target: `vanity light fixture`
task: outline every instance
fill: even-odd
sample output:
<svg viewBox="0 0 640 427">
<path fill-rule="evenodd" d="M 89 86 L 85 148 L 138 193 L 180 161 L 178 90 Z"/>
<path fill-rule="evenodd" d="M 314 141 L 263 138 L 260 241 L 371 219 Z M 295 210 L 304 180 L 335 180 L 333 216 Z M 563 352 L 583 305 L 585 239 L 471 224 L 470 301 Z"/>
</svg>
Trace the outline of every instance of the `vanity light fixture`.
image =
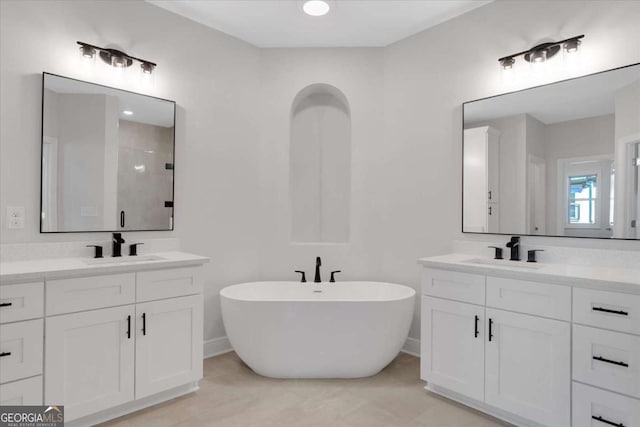
<svg viewBox="0 0 640 427">
<path fill-rule="evenodd" d="M 307 14 L 311 16 L 322 16 L 327 14 L 330 10 L 330 6 L 328 2 L 323 0 L 309 0 L 304 2 L 303 7 L 303 11 Z"/>
<path fill-rule="evenodd" d="M 548 42 L 537 45 L 528 50 L 520 52 L 497 59 L 504 70 L 513 68 L 516 57 L 523 56 L 525 61 L 536 64 L 544 62 L 553 57 L 563 49 L 568 53 L 572 53 L 577 51 L 582 39 L 585 35 L 581 35 L 555 42 Z"/>
<path fill-rule="evenodd" d="M 152 73 L 157 64 L 150 61 L 131 56 L 117 49 L 105 48 L 100 47 L 83 42 L 77 40 L 77 44 L 80 45 L 80 52 L 83 58 L 88 59 L 94 59 L 97 52 L 102 61 L 113 67 L 120 69 L 129 68 L 135 60 L 141 64 L 141 71 L 143 75 L 148 75 Z"/>
</svg>

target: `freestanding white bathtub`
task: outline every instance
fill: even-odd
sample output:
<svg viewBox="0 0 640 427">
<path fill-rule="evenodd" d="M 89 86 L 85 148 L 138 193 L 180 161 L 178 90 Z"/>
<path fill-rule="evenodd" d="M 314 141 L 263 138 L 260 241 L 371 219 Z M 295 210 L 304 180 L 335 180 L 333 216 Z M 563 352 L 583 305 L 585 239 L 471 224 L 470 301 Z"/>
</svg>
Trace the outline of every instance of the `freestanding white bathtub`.
<svg viewBox="0 0 640 427">
<path fill-rule="evenodd" d="M 294 282 L 252 282 L 225 287 L 220 293 L 223 319 L 228 338 L 240 358 L 258 374 L 276 378 L 354 378 L 374 375 L 384 368 L 399 352 L 407 338 L 414 310 L 415 291 L 409 287 L 397 284 L 373 282 L 302 283 Z"/>
</svg>

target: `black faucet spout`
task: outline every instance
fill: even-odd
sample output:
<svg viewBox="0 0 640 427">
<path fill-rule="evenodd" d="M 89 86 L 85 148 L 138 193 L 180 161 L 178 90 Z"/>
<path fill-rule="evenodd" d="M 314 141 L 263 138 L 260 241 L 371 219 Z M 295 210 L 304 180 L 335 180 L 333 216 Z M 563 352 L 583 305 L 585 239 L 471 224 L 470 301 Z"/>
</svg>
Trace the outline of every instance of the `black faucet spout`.
<svg viewBox="0 0 640 427">
<path fill-rule="evenodd" d="M 122 256 L 121 249 L 122 251 L 122 246 L 125 242 L 125 241 L 122 237 L 121 233 L 113 233 L 113 237 L 112 256 L 115 257 L 120 257 Z"/>
<path fill-rule="evenodd" d="M 513 236 L 510 240 L 506 245 L 511 250 L 510 259 L 512 261 L 520 261 L 519 249 L 520 247 L 520 237 L 518 236 Z"/>
<path fill-rule="evenodd" d="M 321 277 L 320 273 L 321 259 L 320 257 L 316 257 L 316 263 L 315 272 L 314 283 L 321 283 Z"/>
</svg>

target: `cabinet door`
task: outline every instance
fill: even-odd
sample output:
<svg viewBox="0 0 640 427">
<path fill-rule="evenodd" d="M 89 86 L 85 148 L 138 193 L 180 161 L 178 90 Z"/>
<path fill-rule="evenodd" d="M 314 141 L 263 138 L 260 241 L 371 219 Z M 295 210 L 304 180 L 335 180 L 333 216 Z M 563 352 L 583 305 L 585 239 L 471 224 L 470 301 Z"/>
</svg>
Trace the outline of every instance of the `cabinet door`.
<svg viewBox="0 0 640 427">
<path fill-rule="evenodd" d="M 570 323 L 486 308 L 486 314 L 488 326 L 485 358 L 486 368 L 485 402 L 504 410 L 545 425 L 550 425 L 558 427 L 570 425 L 570 386 L 571 382 L 570 361 Z"/>
<path fill-rule="evenodd" d="M 48 317 L 46 323 L 45 382 L 45 405 L 65 405 L 65 420 L 71 420 L 133 400 L 134 396 L 134 330 L 135 310 L 133 305 Z"/>
<path fill-rule="evenodd" d="M 136 307 L 137 322 L 136 339 L 136 399 L 201 379 L 203 366 L 203 344 L 202 295 L 169 299 L 139 304 Z"/>
<path fill-rule="evenodd" d="M 484 308 L 479 306 L 424 296 L 422 300 L 421 357 L 421 377 L 428 382 L 451 390 L 480 401 L 484 400 Z"/>
</svg>

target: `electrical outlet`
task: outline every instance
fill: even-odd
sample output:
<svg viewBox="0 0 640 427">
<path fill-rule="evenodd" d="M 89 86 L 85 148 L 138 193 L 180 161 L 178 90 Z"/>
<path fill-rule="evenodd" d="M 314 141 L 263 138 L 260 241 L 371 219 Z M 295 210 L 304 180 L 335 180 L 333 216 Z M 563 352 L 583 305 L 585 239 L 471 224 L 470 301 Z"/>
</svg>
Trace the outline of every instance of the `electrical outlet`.
<svg viewBox="0 0 640 427">
<path fill-rule="evenodd" d="M 6 224 L 7 229 L 23 229 L 25 222 L 25 207 L 7 207 Z"/>
</svg>

